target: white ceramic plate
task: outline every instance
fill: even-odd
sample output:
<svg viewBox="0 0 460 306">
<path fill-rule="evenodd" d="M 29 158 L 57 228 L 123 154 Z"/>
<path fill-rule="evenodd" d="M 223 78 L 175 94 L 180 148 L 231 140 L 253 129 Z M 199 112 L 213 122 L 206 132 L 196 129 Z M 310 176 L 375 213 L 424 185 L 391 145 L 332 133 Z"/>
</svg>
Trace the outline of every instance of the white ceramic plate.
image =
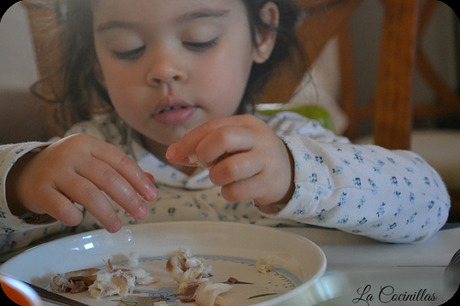
<svg viewBox="0 0 460 306">
<path fill-rule="evenodd" d="M 47 288 L 51 277 L 56 274 L 93 267 L 104 267 L 103 260 L 111 259 L 112 264 L 119 266 L 124 265 L 130 252 L 138 252 L 142 268 L 154 275 L 164 273 L 164 266 L 169 253 L 188 248 L 195 256 L 206 260 L 206 265 L 211 265 L 213 269 L 211 281 L 214 283 L 226 281 L 230 276 L 242 281 L 254 283 L 253 285 L 236 285 L 222 296 L 233 306 L 255 305 L 259 306 L 278 305 L 302 305 L 302 294 L 323 275 L 326 267 L 326 258 L 321 249 L 314 243 L 300 236 L 284 232 L 273 228 L 225 222 L 198 222 L 192 221 L 135 225 L 124 228 L 116 234 L 110 234 L 104 230 L 93 231 L 56 240 L 31 249 L 9 260 L 0 267 L 0 272 L 30 283 Z M 100 300 L 90 299 L 88 292 L 76 294 L 63 294 L 69 297 L 94 306 L 117 306 L 121 300 L 118 296 L 110 297 Z M 278 266 L 276 270 L 263 275 L 256 271 L 255 264 L 258 258 L 268 259 L 269 255 Z M 149 295 L 175 293 L 173 281 L 170 288 L 164 283 L 159 287 L 147 289 Z M 182 305 L 179 301 L 167 301 L 170 306 Z M 266 295 L 262 297 L 250 298 L 259 295 Z M 194 303 L 182 304 L 192 306 Z"/>
</svg>

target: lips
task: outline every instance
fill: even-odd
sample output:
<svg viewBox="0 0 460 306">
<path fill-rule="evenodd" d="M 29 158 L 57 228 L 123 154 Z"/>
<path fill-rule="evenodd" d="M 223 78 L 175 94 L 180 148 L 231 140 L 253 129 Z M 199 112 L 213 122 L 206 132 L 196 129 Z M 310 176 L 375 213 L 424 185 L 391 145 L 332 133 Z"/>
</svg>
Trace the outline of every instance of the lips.
<svg viewBox="0 0 460 306">
<path fill-rule="evenodd" d="M 153 115 L 153 119 L 160 123 L 168 126 L 172 126 L 181 125 L 185 123 L 193 116 L 197 109 L 195 106 L 189 104 L 183 100 L 173 96 L 168 96 L 161 99 L 156 107 Z"/>
</svg>

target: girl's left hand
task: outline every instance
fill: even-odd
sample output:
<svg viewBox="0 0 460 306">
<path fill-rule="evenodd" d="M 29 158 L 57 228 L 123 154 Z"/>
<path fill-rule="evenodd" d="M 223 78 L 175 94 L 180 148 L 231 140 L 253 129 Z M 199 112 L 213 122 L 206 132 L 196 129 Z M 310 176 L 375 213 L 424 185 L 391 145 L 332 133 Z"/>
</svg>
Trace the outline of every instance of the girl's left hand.
<svg viewBox="0 0 460 306">
<path fill-rule="evenodd" d="M 254 200 L 257 205 L 286 204 L 291 197 L 294 190 L 293 174 L 294 170 L 292 156 L 284 143 L 265 122 L 251 115 L 241 115 L 214 119 L 193 130 L 176 143 L 169 147 L 166 156 L 169 162 L 189 166 L 197 166 L 189 162 L 189 156 L 195 155 L 199 163 L 209 169 L 210 179 L 216 186 L 222 186 L 222 195 L 228 202 L 236 202 L 248 200 Z"/>
</svg>

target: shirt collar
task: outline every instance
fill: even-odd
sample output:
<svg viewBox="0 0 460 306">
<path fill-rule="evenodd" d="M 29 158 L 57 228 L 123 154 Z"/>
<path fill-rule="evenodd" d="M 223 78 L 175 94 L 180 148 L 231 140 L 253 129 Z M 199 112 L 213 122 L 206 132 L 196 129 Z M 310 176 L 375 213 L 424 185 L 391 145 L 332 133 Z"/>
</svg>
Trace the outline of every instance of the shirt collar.
<svg viewBox="0 0 460 306">
<path fill-rule="evenodd" d="M 141 146 L 137 140 L 131 138 L 132 144 L 132 153 L 134 158 L 140 167 L 145 171 L 153 175 L 156 183 L 174 187 L 180 187 L 190 189 L 206 189 L 214 187 L 214 185 L 209 178 L 209 170 L 202 168 L 198 168 L 193 174 L 189 176 L 169 165 L 161 161 L 142 146 Z"/>
</svg>

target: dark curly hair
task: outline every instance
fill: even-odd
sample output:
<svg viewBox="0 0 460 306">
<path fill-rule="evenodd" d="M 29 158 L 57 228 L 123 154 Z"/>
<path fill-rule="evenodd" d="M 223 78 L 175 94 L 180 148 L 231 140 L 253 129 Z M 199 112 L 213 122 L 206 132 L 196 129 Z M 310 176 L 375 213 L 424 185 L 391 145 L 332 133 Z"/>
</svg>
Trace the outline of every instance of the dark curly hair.
<svg viewBox="0 0 460 306">
<path fill-rule="evenodd" d="M 31 91 L 43 99 L 58 104 L 57 120 L 64 130 L 78 122 L 90 119 L 95 112 L 107 112 L 113 110 L 109 96 L 103 85 L 99 82 L 93 66 L 96 59 L 93 30 L 92 2 L 98 0 L 59 0 L 56 9 L 61 26 L 54 39 L 60 39 L 62 48 L 58 60 L 61 64 L 58 70 L 53 74 L 38 81 L 31 87 Z M 261 93 L 275 70 L 285 61 L 302 58 L 293 66 L 293 73 L 305 74 L 307 62 L 305 54 L 297 36 L 297 25 L 302 11 L 295 0 L 242 0 L 247 10 L 247 14 L 254 45 L 256 31 L 261 28 L 277 32 L 277 39 L 271 55 L 268 60 L 261 64 L 254 64 L 251 71 L 248 82 L 238 113 L 252 112 L 255 101 Z M 261 8 L 268 2 L 276 4 L 279 11 L 279 25 L 275 28 L 264 23 L 260 15 Z M 50 79 L 55 80 L 46 85 L 59 84 L 52 88 L 52 95 L 44 95 L 41 89 L 41 85 Z M 56 55 L 51 59 L 56 61 Z M 303 67 L 298 63 L 305 63 Z"/>
</svg>

